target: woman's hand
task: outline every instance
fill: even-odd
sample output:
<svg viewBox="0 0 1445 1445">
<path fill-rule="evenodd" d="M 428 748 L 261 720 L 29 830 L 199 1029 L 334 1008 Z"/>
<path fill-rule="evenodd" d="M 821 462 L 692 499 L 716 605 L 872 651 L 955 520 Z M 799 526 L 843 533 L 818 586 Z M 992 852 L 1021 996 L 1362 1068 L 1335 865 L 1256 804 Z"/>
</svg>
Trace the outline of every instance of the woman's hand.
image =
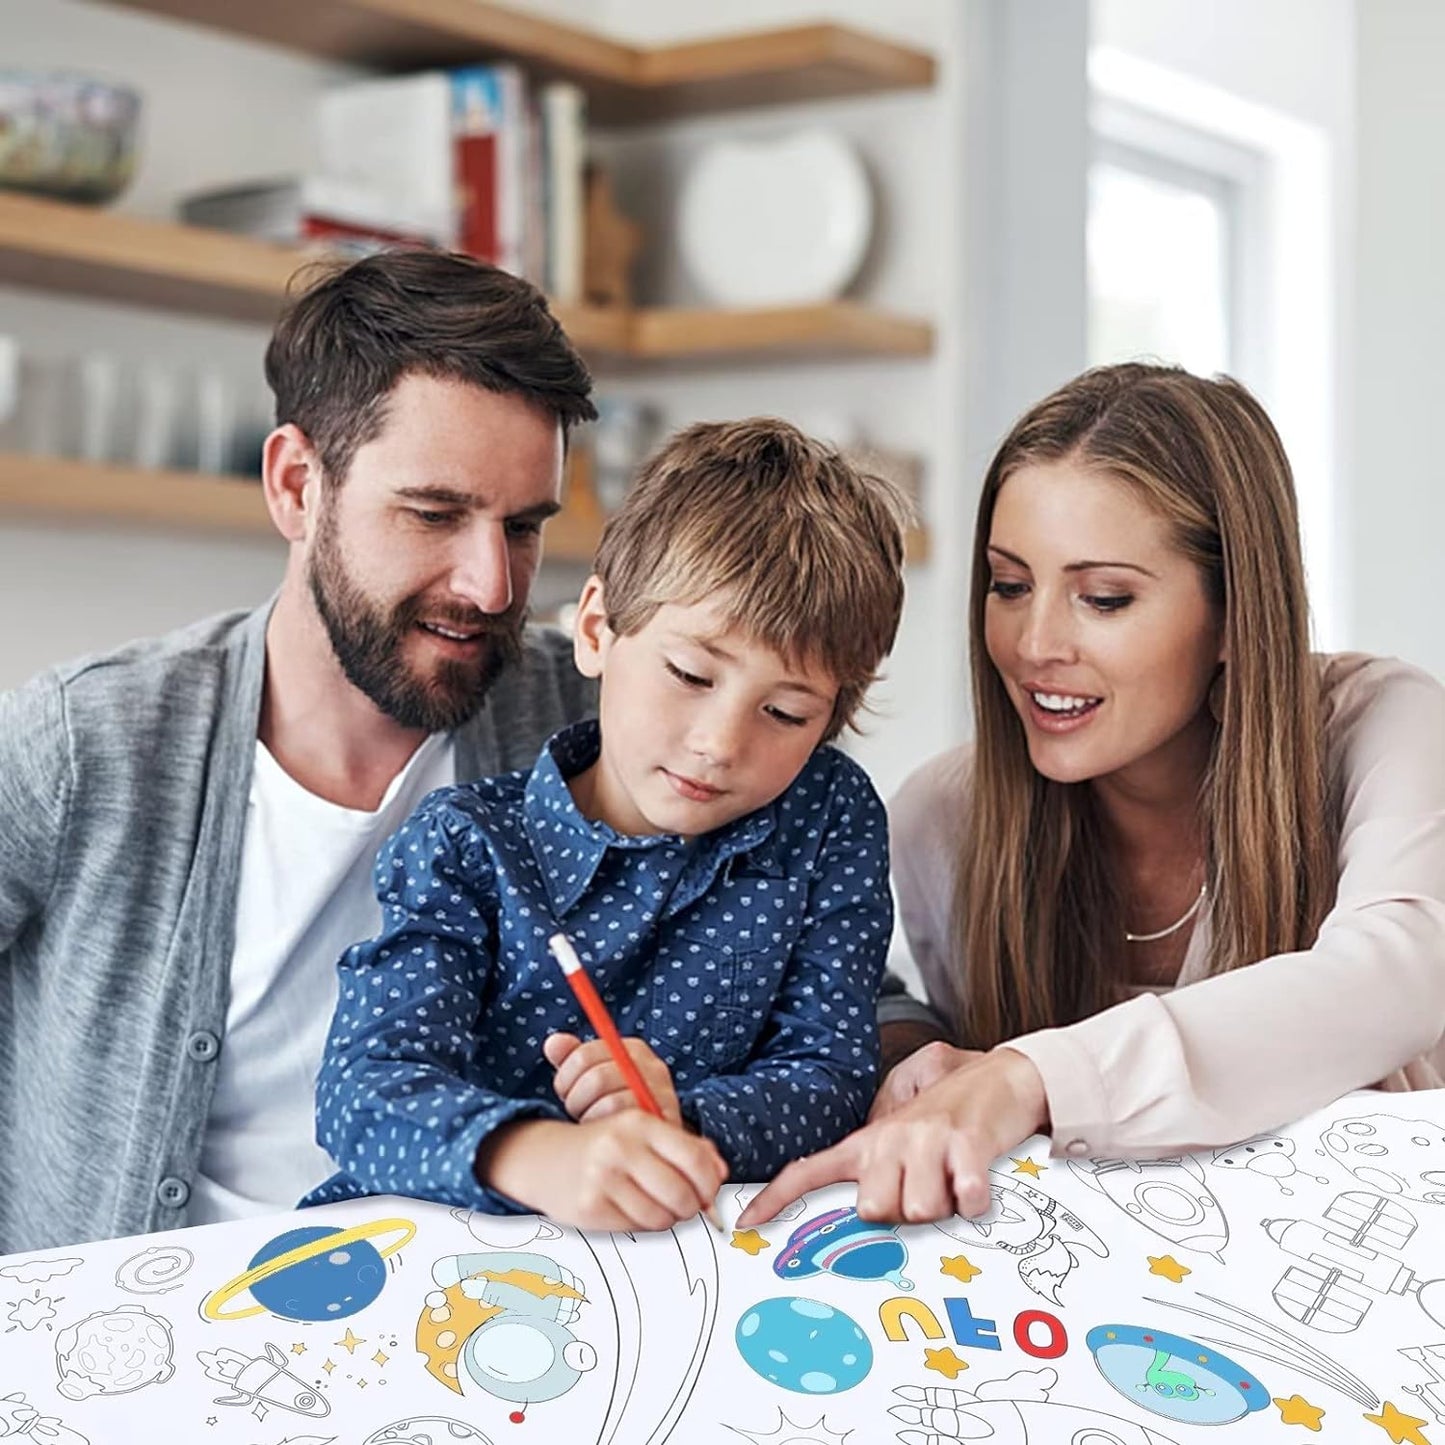
<svg viewBox="0 0 1445 1445">
<path fill-rule="evenodd" d="M 884 1078 L 869 1113 L 869 1122 L 875 1122 L 894 1113 L 918 1094 L 966 1063 L 984 1056 L 981 1051 L 957 1048 L 941 1040 L 934 1040 L 903 1059 Z"/>
<path fill-rule="evenodd" d="M 624 1109 L 637 1108 L 638 1104 L 602 1039 L 583 1043 L 575 1034 L 557 1032 L 547 1037 L 542 1047 L 545 1056 L 555 1069 L 554 1090 L 570 1117 L 580 1122 L 594 1122 Z M 667 1121 L 681 1125 L 680 1105 L 670 1071 L 661 1058 L 641 1038 L 629 1037 L 622 1041 L 657 1101 Z"/>
<path fill-rule="evenodd" d="M 957 1214 L 974 1217 L 990 1208 L 988 1169 L 994 1160 L 1048 1125 L 1048 1108 L 1042 1078 L 1028 1057 L 1004 1046 L 956 1066 L 910 1099 L 829 1149 L 789 1165 L 754 1198 L 737 1221 L 738 1229 L 760 1224 L 808 1192 L 844 1180 L 858 1181 L 857 1212 L 865 1220 L 922 1223 Z"/>
</svg>

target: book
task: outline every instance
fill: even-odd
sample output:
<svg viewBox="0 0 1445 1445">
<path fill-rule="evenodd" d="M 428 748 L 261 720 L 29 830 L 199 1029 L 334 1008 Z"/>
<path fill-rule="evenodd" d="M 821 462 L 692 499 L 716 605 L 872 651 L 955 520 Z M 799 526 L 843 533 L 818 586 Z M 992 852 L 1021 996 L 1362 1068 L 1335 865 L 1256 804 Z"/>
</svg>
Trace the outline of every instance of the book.
<svg viewBox="0 0 1445 1445">
<path fill-rule="evenodd" d="M 408 228 L 420 227 L 445 246 L 456 245 L 457 235 L 452 146 L 452 86 L 447 72 L 436 70 L 410 75 L 360 80 L 324 91 L 317 104 L 317 140 L 319 171 L 324 177 L 366 188 L 380 198 L 382 209 Z"/>
<path fill-rule="evenodd" d="M 579 87 L 563 81 L 544 86 L 540 94 L 543 146 L 546 257 L 542 283 L 552 299 L 561 304 L 579 305 L 583 298 L 583 234 L 585 142 L 585 96 Z"/>
<path fill-rule="evenodd" d="M 281 244 L 299 244 L 314 240 L 448 245 L 451 226 L 439 224 L 439 218 L 425 213 L 408 214 L 396 197 L 369 185 L 327 176 L 302 176 L 223 187 L 194 194 L 181 200 L 180 217 L 189 224 L 254 236 Z"/>
</svg>

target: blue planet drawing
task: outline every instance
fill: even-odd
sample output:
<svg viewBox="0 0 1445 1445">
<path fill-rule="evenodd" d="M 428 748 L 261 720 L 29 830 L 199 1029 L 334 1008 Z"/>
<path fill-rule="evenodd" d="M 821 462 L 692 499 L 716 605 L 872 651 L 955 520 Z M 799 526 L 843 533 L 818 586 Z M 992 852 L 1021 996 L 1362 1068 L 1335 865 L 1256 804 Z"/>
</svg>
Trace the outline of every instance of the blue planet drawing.
<svg viewBox="0 0 1445 1445">
<path fill-rule="evenodd" d="M 366 1223 L 345 1229 L 317 1225 L 293 1229 L 272 1238 L 253 1255 L 248 1269 L 209 1295 L 201 1306 L 202 1317 L 215 1321 L 240 1319 L 268 1311 L 284 1319 L 315 1322 L 340 1319 L 357 1313 L 378 1298 L 388 1277 L 384 1260 L 411 1240 L 416 1227 L 408 1221 L 394 1218 Z M 248 1293 L 253 1303 L 243 1309 L 225 1310 L 232 1300 Z M 369 1242 L 372 1237 L 390 1234 L 396 1236 L 381 1250 Z"/>
<path fill-rule="evenodd" d="M 790 1391 L 810 1395 L 837 1394 L 855 1387 L 869 1374 L 873 1360 L 872 1345 L 853 1319 L 824 1302 L 798 1297 L 774 1297 L 749 1308 L 740 1319 L 734 1336 L 742 1359 L 761 1377 Z"/>
<path fill-rule="evenodd" d="M 1105 1379 L 1123 1396 L 1145 1409 L 1169 1419 L 1189 1424 L 1210 1425 L 1228 1423 L 1269 1406 L 1271 1392 L 1253 1375 L 1226 1356 L 1195 1341 L 1161 1331 L 1114 1324 L 1095 1327 L 1086 1335 L 1086 1344 Z"/>
<path fill-rule="evenodd" d="M 803 1278 L 826 1272 L 839 1277 L 858 1280 L 886 1280 L 902 1290 L 911 1290 L 914 1284 L 900 1272 L 907 1259 L 907 1249 L 890 1226 L 862 1221 L 853 1207 L 843 1207 L 823 1213 L 797 1227 L 773 1263 L 775 1273 L 785 1279 Z"/>
</svg>

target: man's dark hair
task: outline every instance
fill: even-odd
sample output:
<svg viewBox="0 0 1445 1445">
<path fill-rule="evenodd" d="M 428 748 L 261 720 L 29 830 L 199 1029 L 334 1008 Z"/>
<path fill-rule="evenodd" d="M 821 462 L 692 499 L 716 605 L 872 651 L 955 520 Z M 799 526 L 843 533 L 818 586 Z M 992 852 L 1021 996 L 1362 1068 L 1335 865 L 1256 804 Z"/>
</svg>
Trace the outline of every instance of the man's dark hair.
<svg viewBox="0 0 1445 1445">
<path fill-rule="evenodd" d="M 341 482 L 357 449 L 381 434 L 386 400 L 401 377 L 412 373 L 470 383 L 492 392 L 522 396 L 559 420 L 565 434 L 575 422 L 595 419 L 590 374 L 539 290 L 527 281 L 464 255 L 408 249 L 382 252 L 345 265 L 327 267 L 288 303 L 267 348 L 264 373 L 276 399 L 276 425 L 295 424 L 316 448 L 329 482 Z"/>
</svg>

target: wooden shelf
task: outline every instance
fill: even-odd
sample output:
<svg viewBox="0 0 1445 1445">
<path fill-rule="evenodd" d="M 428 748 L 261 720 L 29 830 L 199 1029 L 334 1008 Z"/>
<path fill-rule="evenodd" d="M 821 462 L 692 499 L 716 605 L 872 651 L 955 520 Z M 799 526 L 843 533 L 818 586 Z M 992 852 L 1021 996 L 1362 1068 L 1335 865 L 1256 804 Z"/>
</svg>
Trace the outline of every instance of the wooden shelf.
<svg viewBox="0 0 1445 1445">
<path fill-rule="evenodd" d="M 0 191 L 0 282 L 237 320 L 269 323 L 276 318 L 291 276 L 317 258 L 315 254 L 234 235 Z M 591 357 L 657 361 L 688 358 L 851 354 L 924 355 L 932 348 L 932 329 L 927 322 L 891 316 L 850 301 L 817 306 L 741 311 L 671 308 L 615 309 L 559 306 L 557 316 L 581 351 Z"/>
<path fill-rule="evenodd" d="M 108 0 L 112 4 L 210 27 L 321 57 L 386 70 L 406 70 L 498 60 L 517 61 L 541 79 L 570 79 L 587 90 L 590 117 L 600 124 L 630 124 L 743 107 L 932 86 L 937 68 L 930 54 L 846 26 L 810 24 L 652 48 L 627 45 L 582 28 L 560 24 L 483 0 Z"/>
<path fill-rule="evenodd" d="M 182 471 L 150 470 L 69 459 L 0 453 L 0 513 L 64 519 L 104 519 L 141 526 L 273 538 L 279 543 L 258 482 Z M 592 559 L 606 517 L 589 487 L 570 488 L 564 509 L 546 525 L 544 551 L 547 560 L 587 565 Z M 908 559 L 919 562 L 928 556 L 928 534 L 917 530 L 909 536 Z"/>
</svg>

